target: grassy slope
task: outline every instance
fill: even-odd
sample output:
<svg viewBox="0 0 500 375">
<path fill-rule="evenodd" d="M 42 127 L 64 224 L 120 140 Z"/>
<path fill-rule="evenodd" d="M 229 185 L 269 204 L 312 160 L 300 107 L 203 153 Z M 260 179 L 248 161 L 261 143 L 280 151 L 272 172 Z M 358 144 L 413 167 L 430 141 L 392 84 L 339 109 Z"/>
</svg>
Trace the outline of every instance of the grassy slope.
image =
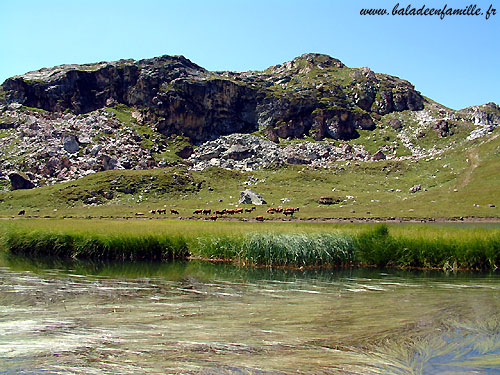
<svg viewBox="0 0 500 375">
<path fill-rule="evenodd" d="M 272 219 L 266 212 L 268 206 L 282 206 L 301 207 L 298 218 L 375 217 L 500 217 L 500 180 L 497 175 L 500 167 L 500 127 L 492 135 L 471 141 L 464 141 L 470 130 L 470 124 L 450 122 L 454 133 L 444 138 L 439 137 L 433 129 L 419 125 L 415 113 L 404 111 L 382 116 L 374 131 L 360 131 L 360 137 L 349 143 L 363 145 L 371 154 L 384 145 L 398 144 L 397 156 L 412 154 L 402 143 L 401 137 L 405 136 L 417 147 L 447 150 L 437 157 L 414 160 L 366 162 L 338 162 L 332 169 L 318 169 L 302 166 L 290 166 L 281 169 L 244 172 L 211 169 L 200 172 L 190 172 L 181 164 L 166 168 L 146 171 L 120 170 L 102 172 L 74 181 L 32 190 L 0 192 L 0 217 L 14 216 L 23 208 L 29 216 L 72 217 L 122 217 L 159 208 L 174 208 L 184 217 L 192 216 L 192 211 L 198 208 L 223 209 L 237 206 L 239 192 L 249 187 L 262 194 L 268 203 L 266 207 L 258 207 L 254 213 L 237 216 L 251 218 L 260 214 Z M 121 106 L 109 109 L 125 126 L 132 127 L 143 136 L 144 147 L 149 148 L 159 142 L 166 146 L 156 158 L 175 163 L 181 159 L 174 153 L 186 144 L 182 137 L 163 139 L 148 126 L 136 124 L 129 107 Z M 330 196 L 344 200 L 339 205 L 320 206 L 317 201 L 320 196 Z M 447 109 L 428 100 L 426 110 L 434 114 Z M 391 128 L 390 121 L 397 118 L 403 123 L 403 129 L 398 131 Z M 416 184 L 422 184 L 422 191 L 410 194 L 409 189 Z M 415 136 L 419 131 L 425 133 L 423 137 Z M 282 203 L 282 198 L 289 198 L 290 202 Z M 109 191 L 114 196 L 110 200 Z M 13 131 L 4 128 L 3 132 Z"/>
<path fill-rule="evenodd" d="M 91 175 L 76 181 L 36 189 L 0 193 L 0 216 L 12 216 L 22 209 L 32 216 L 71 217 L 109 216 L 113 217 L 132 216 L 138 211 L 146 212 L 156 208 L 175 208 L 180 212 L 180 216 L 189 217 L 195 208 L 221 209 L 235 207 L 238 203 L 239 192 L 249 187 L 260 193 L 268 202 L 267 206 L 258 207 L 256 212 L 238 217 L 253 217 L 261 213 L 269 219 L 273 216 L 264 213 L 268 206 L 284 206 L 301 207 L 298 218 L 375 217 L 455 217 L 465 216 L 488 217 L 499 216 L 500 198 L 500 181 L 498 174 L 500 163 L 500 133 L 498 129 L 490 138 L 470 142 L 466 150 L 460 149 L 442 154 L 439 158 L 419 160 L 385 161 L 362 163 L 339 162 L 336 169 L 314 169 L 301 166 L 292 166 L 276 170 L 265 170 L 250 172 L 241 172 L 212 169 L 201 172 L 190 172 L 178 167 L 145 171 L 109 171 Z M 338 205 L 324 206 L 318 204 L 317 199 L 321 196 L 341 197 L 345 201 Z M 83 204 L 82 200 L 94 197 L 103 204 Z M 422 191 L 410 193 L 408 189 L 416 184 L 422 184 Z M 103 193 L 113 191 L 113 199 L 107 199 Z M 282 198 L 288 198 L 291 202 L 281 203 Z"/>
</svg>

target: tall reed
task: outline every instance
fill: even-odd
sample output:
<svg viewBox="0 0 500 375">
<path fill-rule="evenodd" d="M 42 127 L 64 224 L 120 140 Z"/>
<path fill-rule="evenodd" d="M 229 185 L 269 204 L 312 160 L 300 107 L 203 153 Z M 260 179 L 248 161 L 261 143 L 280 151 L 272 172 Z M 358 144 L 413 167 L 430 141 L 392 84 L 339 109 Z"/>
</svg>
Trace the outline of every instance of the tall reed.
<svg viewBox="0 0 500 375">
<path fill-rule="evenodd" d="M 303 266 L 338 265 L 350 264 L 354 258 L 354 242 L 351 236 L 342 234 L 316 233 L 300 233 L 296 234 L 282 233 L 252 233 L 244 236 L 234 237 L 229 236 L 200 238 L 197 245 L 196 254 L 200 256 L 215 258 L 228 258 L 237 259 L 249 264 L 259 265 L 280 266 L 284 265 Z"/>
<path fill-rule="evenodd" d="M 283 234 L 261 233 L 255 233 L 248 236 L 244 244 L 244 252 L 246 260 L 252 264 L 279 265 L 310 266 L 333 265 L 343 265 L 350 264 L 354 259 L 354 242 L 351 236 L 343 234 L 323 233 L 313 233 Z"/>
</svg>

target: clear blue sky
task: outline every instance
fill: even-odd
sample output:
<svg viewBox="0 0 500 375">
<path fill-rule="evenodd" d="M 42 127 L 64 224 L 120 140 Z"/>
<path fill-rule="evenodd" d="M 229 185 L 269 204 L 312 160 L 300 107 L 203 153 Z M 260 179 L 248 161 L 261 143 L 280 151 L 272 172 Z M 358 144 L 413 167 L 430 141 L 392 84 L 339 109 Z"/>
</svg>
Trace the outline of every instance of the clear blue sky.
<svg viewBox="0 0 500 375">
<path fill-rule="evenodd" d="M 11 76 L 46 67 L 67 63 L 83 63 L 117 60 L 123 58 L 141 59 L 167 54 L 185 56 L 194 62 L 210 70 L 258 70 L 290 60 L 303 53 L 315 52 L 328 54 L 339 59 L 352 68 L 367 66 L 376 72 L 392 74 L 408 80 L 423 94 L 449 107 L 456 109 L 493 101 L 500 104 L 500 1 L 426 1 L 400 2 L 400 8 L 410 4 L 414 7 L 442 8 L 446 4 L 454 8 L 462 8 L 475 3 L 485 13 L 491 4 L 498 12 L 486 21 L 485 16 L 447 16 L 442 20 L 436 16 L 360 16 L 360 9 L 369 7 L 386 8 L 390 13 L 399 0 L 344 1 L 326 0 L 246 0 L 98 0 L 0 0 L 0 82 Z"/>
</svg>

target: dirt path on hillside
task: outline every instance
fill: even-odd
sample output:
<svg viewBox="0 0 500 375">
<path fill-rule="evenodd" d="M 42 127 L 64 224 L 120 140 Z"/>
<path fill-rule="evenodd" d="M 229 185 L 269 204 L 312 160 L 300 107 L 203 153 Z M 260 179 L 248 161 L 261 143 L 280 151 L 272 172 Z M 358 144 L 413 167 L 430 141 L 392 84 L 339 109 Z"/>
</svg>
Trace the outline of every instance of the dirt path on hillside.
<svg viewBox="0 0 500 375">
<path fill-rule="evenodd" d="M 468 168 L 466 169 L 464 173 L 462 182 L 457 186 L 457 189 L 461 189 L 468 185 L 470 182 L 472 178 L 472 174 L 474 171 L 479 165 L 479 154 L 477 148 L 473 148 L 475 149 L 468 150 L 467 155 L 468 153 L 468 158 L 467 160 L 469 164 Z"/>
<path fill-rule="evenodd" d="M 472 175 L 474 171 L 479 165 L 480 160 L 479 156 L 478 147 L 476 147 L 467 151 L 468 159 L 469 166 L 464 172 L 463 179 L 461 183 L 457 187 L 457 189 L 461 189 L 469 184 L 472 178 Z M 489 139 L 484 143 L 489 143 L 495 139 L 500 135 L 498 134 Z"/>
</svg>

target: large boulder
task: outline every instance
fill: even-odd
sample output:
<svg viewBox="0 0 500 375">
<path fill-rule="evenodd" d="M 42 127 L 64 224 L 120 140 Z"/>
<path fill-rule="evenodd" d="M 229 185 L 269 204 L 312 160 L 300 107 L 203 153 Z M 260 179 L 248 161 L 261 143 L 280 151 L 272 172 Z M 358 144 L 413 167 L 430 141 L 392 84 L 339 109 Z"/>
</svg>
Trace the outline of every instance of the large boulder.
<svg viewBox="0 0 500 375">
<path fill-rule="evenodd" d="M 386 159 L 386 157 L 384 153 L 380 150 L 373 155 L 371 159 L 375 161 L 384 160 Z"/>
<path fill-rule="evenodd" d="M 76 136 L 72 135 L 67 135 L 63 137 L 63 146 L 65 150 L 69 153 L 74 154 L 78 152 L 79 150 L 79 144 L 77 139 Z"/>
<path fill-rule="evenodd" d="M 247 189 L 247 190 L 240 192 L 239 204 L 245 204 L 262 205 L 267 203 L 263 198 L 262 196 L 250 189 Z"/>
<path fill-rule="evenodd" d="M 176 152 L 176 156 L 177 155 L 183 159 L 187 159 L 188 158 L 193 154 L 193 147 L 189 145 L 186 145 L 181 149 Z"/>
<path fill-rule="evenodd" d="M 239 160 L 248 159 L 246 158 L 252 157 L 255 153 L 249 148 L 243 145 L 239 144 L 234 144 L 236 145 L 233 145 L 226 151 L 225 156 L 230 159 Z"/>
<path fill-rule="evenodd" d="M 21 174 L 17 173 L 13 172 L 15 173 L 10 173 L 8 177 L 10 181 L 12 190 L 28 189 L 32 189 L 36 186 L 26 177 Z"/>
</svg>

